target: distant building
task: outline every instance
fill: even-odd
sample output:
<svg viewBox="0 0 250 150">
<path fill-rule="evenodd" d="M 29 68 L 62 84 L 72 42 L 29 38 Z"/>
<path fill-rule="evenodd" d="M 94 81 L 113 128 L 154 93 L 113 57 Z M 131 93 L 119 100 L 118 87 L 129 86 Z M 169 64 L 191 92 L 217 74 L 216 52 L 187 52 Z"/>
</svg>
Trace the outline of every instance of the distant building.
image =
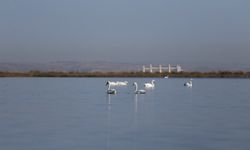
<svg viewBox="0 0 250 150">
<path fill-rule="evenodd" d="M 181 66 L 179 65 L 173 65 L 169 64 L 166 66 L 161 65 L 161 64 L 158 66 L 153 66 L 151 63 L 148 67 L 144 65 L 143 64 L 142 71 L 145 72 L 152 72 L 150 73 L 155 72 L 160 72 L 158 73 L 166 72 L 170 72 L 168 73 L 175 72 L 179 72 L 183 71 Z"/>
</svg>

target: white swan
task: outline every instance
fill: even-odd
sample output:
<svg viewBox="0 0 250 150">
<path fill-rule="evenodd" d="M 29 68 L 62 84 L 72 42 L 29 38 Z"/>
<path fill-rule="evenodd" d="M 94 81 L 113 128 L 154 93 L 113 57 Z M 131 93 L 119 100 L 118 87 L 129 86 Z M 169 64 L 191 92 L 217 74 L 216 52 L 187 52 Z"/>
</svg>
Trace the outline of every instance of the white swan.
<svg viewBox="0 0 250 150">
<path fill-rule="evenodd" d="M 184 86 L 191 87 L 192 87 L 192 79 L 188 80 L 190 81 L 184 83 Z"/>
<path fill-rule="evenodd" d="M 109 80 L 106 84 L 107 87 L 108 85 L 107 94 L 116 94 L 118 92 L 114 89 L 109 88 L 111 87 L 110 81 L 109 83 Z"/>
<path fill-rule="evenodd" d="M 127 86 L 128 84 L 128 82 L 126 81 L 118 81 L 115 83 L 119 86 Z"/>
<path fill-rule="evenodd" d="M 144 86 L 146 88 L 154 88 L 155 86 L 154 82 L 156 81 L 154 80 L 153 80 L 149 83 L 145 83 Z"/>
<path fill-rule="evenodd" d="M 107 81 L 107 84 L 105 85 L 109 84 L 111 86 L 117 86 L 118 85 L 117 82 Z"/>
<path fill-rule="evenodd" d="M 142 89 L 138 90 L 138 86 L 136 82 L 134 82 L 133 85 L 135 86 L 135 90 L 134 93 L 137 94 L 145 94 L 146 92 L 146 91 Z"/>
</svg>

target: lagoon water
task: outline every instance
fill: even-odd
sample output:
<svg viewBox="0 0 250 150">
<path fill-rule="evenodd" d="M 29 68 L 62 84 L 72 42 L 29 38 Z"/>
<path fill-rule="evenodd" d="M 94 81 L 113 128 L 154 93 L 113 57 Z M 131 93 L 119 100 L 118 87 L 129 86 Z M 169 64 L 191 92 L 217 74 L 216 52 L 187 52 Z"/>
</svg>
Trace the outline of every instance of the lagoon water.
<svg viewBox="0 0 250 150">
<path fill-rule="evenodd" d="M 164 79 L 156 78 L 156 89 L 147 91 L 146 95 L 135 95 L 133 92 L 132 82 L 137 81 L 142 88 L 142 83 L 152 80 L 149 78 L 0 78 L 0 149 L 3 150 L 73 150 L 150 150 L 154 149 L 159 150 L 234 150 L 250 150 L 250 79 L 193 79 L 193 88 L 187 88 L 182 85 L 188 79 Z M 116 88 L 118 92 L 116 95 L 107 95 L 105 83 L 107 80 L 120 81 L 128 80 L 130 86 Z"/>
</svg>

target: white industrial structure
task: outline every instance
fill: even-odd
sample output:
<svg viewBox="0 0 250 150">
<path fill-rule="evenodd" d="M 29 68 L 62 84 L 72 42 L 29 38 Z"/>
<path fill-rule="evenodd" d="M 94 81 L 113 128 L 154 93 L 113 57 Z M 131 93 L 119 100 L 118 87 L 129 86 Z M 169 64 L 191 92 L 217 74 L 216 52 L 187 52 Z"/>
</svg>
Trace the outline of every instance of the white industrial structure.
<svg viewBox="0 0 250 150">
<path fill-rule="evenodd" d="M 146 72 L 150 72 L 150 73 L 154 72 L 158 72 L 160 73 L 165 72 L 167 71 L 168 73 L 175 72 L 179 72 L 183 71 L 180 65 L 174 65 L 168 64 L 168 66 L 164 66 L 160 64 L 159 66 L 152 66 L 152 64 L 150 64 L 149 67 L 145 67 L 147 66 L 143 65 L 143 70 L 141 71 Z"/>
</svg>

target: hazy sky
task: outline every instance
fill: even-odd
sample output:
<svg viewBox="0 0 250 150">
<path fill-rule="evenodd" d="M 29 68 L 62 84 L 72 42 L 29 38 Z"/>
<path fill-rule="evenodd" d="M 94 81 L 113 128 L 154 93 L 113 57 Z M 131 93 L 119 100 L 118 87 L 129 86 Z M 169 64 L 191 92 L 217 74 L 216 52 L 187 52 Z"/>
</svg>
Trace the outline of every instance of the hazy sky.
<svg viewBox="0 0 250 150">
<path fill-rule="evenodd" d="M 250 64 L 250 0 L 0 0 L 0 62 L 37 62 L 60 61 L 109 61 L 122 62 L 179 63 L 241 63 Z"/>
</svg>

